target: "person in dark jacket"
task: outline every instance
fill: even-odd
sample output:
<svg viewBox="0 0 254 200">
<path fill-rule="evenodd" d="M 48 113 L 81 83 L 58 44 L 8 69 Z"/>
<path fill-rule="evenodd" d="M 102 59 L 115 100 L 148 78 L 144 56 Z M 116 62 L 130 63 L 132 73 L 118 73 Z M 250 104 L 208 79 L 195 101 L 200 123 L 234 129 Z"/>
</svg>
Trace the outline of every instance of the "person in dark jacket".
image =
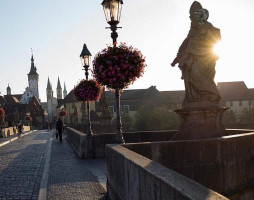
<svg viewBox="0 0 254 200">
<path fill-rule="evenodd" d="M 59 141 L 60 142 L 62 142 L 62 135 L 63 127 L 63 123 L 60 117 L 57 119 L 56 126 L 56 130 L 58 131 Z"/>
<path fill-rule="evenodd" d="M 17 125 L 16 127 L 18 130 L 18 138 L 20 138 L 23 131 L 23 124 L 21 120 Z"/>
</svg>

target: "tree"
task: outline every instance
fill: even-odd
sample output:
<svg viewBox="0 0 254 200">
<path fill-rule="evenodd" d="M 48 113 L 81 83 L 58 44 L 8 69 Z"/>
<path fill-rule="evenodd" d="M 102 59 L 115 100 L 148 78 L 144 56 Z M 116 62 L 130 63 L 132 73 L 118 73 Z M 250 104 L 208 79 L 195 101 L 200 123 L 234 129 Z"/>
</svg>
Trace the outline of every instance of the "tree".
<svg viewBox="0 0 254 200">
<path fill-rule="evenodd" d="M 166 108 L 165 106 L 161 105 L 146 104 L 142 106 L 138 109 L 138 110 L 135 117 L 136 117 L 135 128 L 140 131 L 159 130 L 161 130 L 178 129 L 179 125 L 179 119 L 178 115 L 174 112 L 167 109 Z"/>
<path fill-rule="evenodd" d="M 122 112 L 121 114 L 122 130 L 125 132 L 132 131 L 136 128 L 134 127 L 133 126 L 133 120 L 129 114 L 130 113 Z M 113 117 L 112 124 L 116 124 L 116 118 L 114 118 Z"/>
<path fill-rule="evenodd" d="M 232 110 L 226 110 L 224 113 L 222 118 L 223 124 L 228 125 L 232 125 L 236 124 L 236 120 L 237 122 L 235 112 Z"/>
<path fill-rule="evenodd" d="M 121 112 L 122 127 L 123 131 L 127 132 L 128 131 L 132 131 L 133 129 L 132 121 L 133 121 L 129 114 L 130 113 L 124 112 L 122 114 Z"/>
</svg>

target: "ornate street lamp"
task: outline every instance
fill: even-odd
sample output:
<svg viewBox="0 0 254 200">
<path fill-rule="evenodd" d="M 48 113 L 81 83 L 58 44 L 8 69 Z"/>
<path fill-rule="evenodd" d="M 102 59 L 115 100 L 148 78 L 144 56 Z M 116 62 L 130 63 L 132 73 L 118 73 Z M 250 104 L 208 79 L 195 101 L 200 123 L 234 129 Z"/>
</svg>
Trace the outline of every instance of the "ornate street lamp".
<svg viewBox="0 0 254 200">
<path fill-rule="evenodd" d="M 122 27 L 117 27 L 117 25 L 120 21 L 122 7 L 123 1 L 121 0 L 103 0 L 102 4 L 104 11 L 107 23 L 110 25 L 110 29 L 112 30 L 111 36 L 113 40 L 113 43 L 116 44 L 116 39 L 118 36 L 117 31 L 116 33 L 117 28 L 121 28 Z"/>
<path fill-rule="evenodd" d="M 84 67 L 85 72 L 86 80 L 88 80 L 88 75 L 89 75 L 88 71 L 91 55 L 91 54 L 87 48 L 86 44 L 84 44 L 82 51 L 80 55 L 81 62 L 83 67 Z M 90 112 L 90 103 L 89 101 L 85 102 L 87 103 L 87 111 L 88 125 L 87 136 L 89 136 L 93 135 L 91 127 Z"/>
<path fill-rule="evenodd" d="M 118 35 L 116 31 L 117 29 L 122 27 L 117 27 L 117 25 L 120 21 L 122 7 L 123 1 L 121 0 L 103 0 L 102 4 L 104 11 L 107 23 L 110 25 L 110 28 L 112 32 L 111 35 L 112 40 L 113 38 L 113 45 L 116 45 Z M 125 143 L 122 133 L 122 125 L 120 113 L 120 95 L 119 88 L 116 84 L 115 94 L 116 100 L 116 129 L 117 127 L 116 137 L 115 139 L 116 143 Z"/>
</svg>

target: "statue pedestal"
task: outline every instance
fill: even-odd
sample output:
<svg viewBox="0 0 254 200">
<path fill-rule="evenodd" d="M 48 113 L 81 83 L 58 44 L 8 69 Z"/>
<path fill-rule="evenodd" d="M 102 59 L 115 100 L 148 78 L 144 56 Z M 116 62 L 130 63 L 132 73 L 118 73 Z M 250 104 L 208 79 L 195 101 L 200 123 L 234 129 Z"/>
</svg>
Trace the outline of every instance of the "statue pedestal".
<svg viewBox="0 0 254 200">
<path fill-rule="evenodd" d="M 222 123 L 222 113 L 228 108 L 212 107 L 201 107 L 197 108 L 193 107 L 188 107 L 184 106 L 184 107 L 185 108 L 174 111 L 179 115 L 180 115 L 180 125 L 178 133 L 174 136 L 174 140 L 192 140 L 205 139 L 219 137 L 225 135 L 225 129 Z"/>
</svg>

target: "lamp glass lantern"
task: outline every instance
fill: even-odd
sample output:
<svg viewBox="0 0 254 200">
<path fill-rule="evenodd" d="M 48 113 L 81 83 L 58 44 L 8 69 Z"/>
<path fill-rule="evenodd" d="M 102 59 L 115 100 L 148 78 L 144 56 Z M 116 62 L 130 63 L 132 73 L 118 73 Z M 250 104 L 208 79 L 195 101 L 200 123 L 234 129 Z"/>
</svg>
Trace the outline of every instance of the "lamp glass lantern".
<svg viewBox="0 0 254 200">
<path fill-rule="evenodd" d="M 111 25 L 117 25 L 120 21 L 122 7 L 123 1 L 121 0 L 103 0 L 102 4 L 104 11 L 107 23 Z"/>
<path fill-rule="evenodd" d="M 86 44 L 84 44 L 82 51 L 80 55 L 80 59 L 81 59 L 82 66 L 89 66 L 91 55 L 91 54 L 87 48 Z"/>
</svg>

